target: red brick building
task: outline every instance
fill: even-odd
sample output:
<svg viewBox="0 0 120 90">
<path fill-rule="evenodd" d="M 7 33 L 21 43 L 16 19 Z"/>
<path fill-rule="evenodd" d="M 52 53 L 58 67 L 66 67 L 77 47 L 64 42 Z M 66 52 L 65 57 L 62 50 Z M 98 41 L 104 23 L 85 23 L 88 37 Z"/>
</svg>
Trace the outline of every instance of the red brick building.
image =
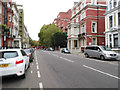
<svg viewBox="0 0 120 90">
<path fill-rule="evenodd" d="M 70 9 L 66 12 L 60 12 L 57 17 L 56 20 L 55 18 L 53 23 L 59 27 L 63 32 L 67 32 L 67 27 L 70 21 L 71 15 L 71 9 Z"/>
<path fill-rule="evenodd" d="M 2 31 L 0 35 L 1 37 L 1 41 L 0 39 L 1 43 L 0 42 L 2 48 L 3 47 L 12 47 L 13 43 L 13 34 L 12 36 L 13 30 L 13 24 L 12 20 L 13 16 L 12 5 L 12 0 L 9 2 L 2 2 L 0 1 L 1 12 L 0 16 L 1 14 L 0 21 L 1 23 L 0 24 L 2 24 L 6 25 L 7 29 L 8 27 L 10 31 L 8 31 L 10 32 L 6 34 L 6 32 L 3 33 Z"/>
<path fill-rule="evenodd" d="M 74 4 L 74 6 L 71 10 L 72 13 L 71 22 L 69 25 L 68 34 L 68 46 L 67 46 L 71 51 L 72 52 L 80 52 L 82 48 L 86 47 L 84 46 L 93 45 L 100 45 L 104 46 L 105 44 L 105 33 L 104 35 L 105 29 L 105 18 L 104 14 L 106 9 L 106 1 L 104 0 L 99 1 L 97 0 L 88 0 L 86 1 L 81 1 Z"/>
</svg>

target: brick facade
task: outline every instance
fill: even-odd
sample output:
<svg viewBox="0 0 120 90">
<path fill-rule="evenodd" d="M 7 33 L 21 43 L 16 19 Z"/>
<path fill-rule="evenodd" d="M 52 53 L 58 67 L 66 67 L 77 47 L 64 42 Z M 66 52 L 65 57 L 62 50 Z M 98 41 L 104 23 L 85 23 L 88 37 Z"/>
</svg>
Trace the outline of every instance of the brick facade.
<svg viewBox="0 0 120 90">
<path fill-rule="evenodd" d="M 103 2 L 97 2 L 99 3 L 95 2 L 93 4 L 92 0 L 88 2 L 83 1 L 76 4 L 74 6 L 71 10 L 72 12 L 72 16 L 70 20 L 72 22 L 69 24 L 68 35 L 68 49 L 70 49 L 72 53 L 73 52 L 80 52 L 82 48 L 83 48 L 89 45 L 99 45 L 104 46 L 105 44 L 105 33 L 104 35 L 105 29 L 105 18 L 104 14 L 106 9 L 106 1 L 104 0 L 101 1 Z M 97 0 L 93 0 L 95 1 Z"/>
<path fill-rule="evenodd" d="M 2 20 L 1 18 L 1 24 L 7 25 L 5 26 L 8 27 L 10 30 L 9 35 L 7 35 L 5 42 L 4 40 L 4 36 L 6 36 L 6 32 L 3 33 L 5 34 L 1 33 L 2 38 L 1 43 L 2 41 L 1 46 L 2 48 L 3 46 L 6 47 L 12 47 L 13 43 L 13 36 L 12 35 L 13 31 L 12 33 L 13 29 L 13 24 L 12 20 L 13 16 L 12 5 L 12 1 L 10 2 L 0 2 L 0 5 L 2 9 L 1 16 Z M 3 45 L 3 43 L 4 43 L 4 44 Z"/>
<path fill-rule="evenodd" d="M 66 12 L 60 12 L 57 17 L 56 20 L 55 18 L 53 24 L 57 25 L 62 31 L 67 33 L 67 27 L 70 21 L 71 15 L 71 9 L 70 9 Z"/>
</svg>

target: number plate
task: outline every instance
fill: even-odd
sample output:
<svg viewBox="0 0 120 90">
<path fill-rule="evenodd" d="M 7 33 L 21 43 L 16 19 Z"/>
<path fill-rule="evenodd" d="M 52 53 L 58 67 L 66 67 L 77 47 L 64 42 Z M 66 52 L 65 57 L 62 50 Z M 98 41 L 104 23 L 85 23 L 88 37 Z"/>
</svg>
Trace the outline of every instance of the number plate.
<svg viewBox="0 0 120 90">
<path fill-rule="evenodd" d="M 2 64 L 1 66 L 0 64 L 0 68 L 7 67 L 10 65 L 8 64 Z"/>
</svg>

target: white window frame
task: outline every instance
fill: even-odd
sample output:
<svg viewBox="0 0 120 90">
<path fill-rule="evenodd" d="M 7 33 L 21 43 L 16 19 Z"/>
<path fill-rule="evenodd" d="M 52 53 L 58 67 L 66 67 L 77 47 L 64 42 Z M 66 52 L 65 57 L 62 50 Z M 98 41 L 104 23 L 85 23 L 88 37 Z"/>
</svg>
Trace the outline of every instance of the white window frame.
<svg viewBox="0 0 120 90">
<path fill-rule="evenodd" d="M 92 45 L 94 45 L 93 43 L 93 39 L 95 38 L 96 40 L 95 44 L 96 46 L 97 44 L 97 38 L 95 37 L 94 36 L 92 39 Z"/>
<path fill-rule="evenodd" d="M 97 33 L 97 22 L 93 21 L 92 20 L 91 27 L 92 33 Z M 93 27 L 92 29 L 93 23 L 95 23 L 95 32 L 93 32 Z"/>
<path fill-rule="evenodd" d="M 78 17 L 77 15 L 76 19 L 76 23 L 78 23 L 79 22 Z"/>
<path fill-rule="evenodd" d="M 91 3 L 95 5 L 97 3 L 96 0 L 91 0 Z"/>
<path fill-rule="evenodd" d="M 10 23 L 12 19 L 11 18 L 11 14 L 9 14 L 9 21 Z"/>
</svg>

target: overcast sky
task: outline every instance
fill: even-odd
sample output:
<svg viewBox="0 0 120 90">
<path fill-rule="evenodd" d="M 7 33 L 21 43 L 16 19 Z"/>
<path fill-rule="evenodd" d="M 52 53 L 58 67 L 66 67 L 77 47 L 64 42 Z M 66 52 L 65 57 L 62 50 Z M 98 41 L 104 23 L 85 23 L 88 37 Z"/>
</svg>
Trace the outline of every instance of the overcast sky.
<svg viewBox="0 0 120 90">
<path fill-rule="evenodd" d="M 26 26 L 28 30 L 30 36 L 33 40 L 37 40 L 39 39 L 38 36 L 39 31 L 40 33 L 40 28 L 45 24 L 47 24 L 52 23 L 57 16 L 59 12 L 66 12 L 73 7 L 75 1 L 80 1 L 78 0 L 11 0 L 17 3 L 18 4 L 23 4 L 24 8 L 24 23 Z"/>
</svg>

